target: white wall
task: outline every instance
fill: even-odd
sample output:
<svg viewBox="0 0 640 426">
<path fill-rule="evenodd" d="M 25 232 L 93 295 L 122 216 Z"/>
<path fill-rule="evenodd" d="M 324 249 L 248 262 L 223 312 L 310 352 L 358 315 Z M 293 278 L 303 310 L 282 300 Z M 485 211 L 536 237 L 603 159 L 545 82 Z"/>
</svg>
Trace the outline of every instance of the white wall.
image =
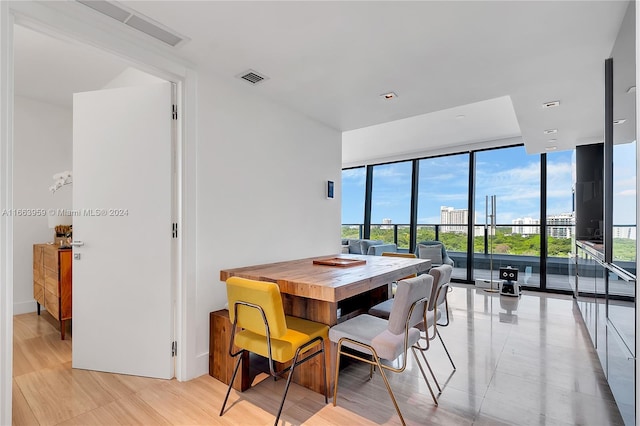
<svg viewBox="0 0 640 426">
<path fill-rule="evenodd" d="M 252 94 L 254 88 L 243 82 L 233 85 L 218 80 L 202 70 L 198 75 L 197 214 L 197 316 L 196 346 L 198 375 L 208 372 L 209 330 L 209 312 L 222 308 L 226 302 L 226 289 L 218 277 L 221 269 L 320 255 L 338 253 L 340 241 L 340 221 L 341 133 Z M 332 201 L 325 198 L 325 187 L 327 179 L 337 182 L 336 196 Z"/>
<path fill-rule="evenodd" d="M 187 254 L 181 274 L 185 279 L 179 301 L 185 320 L 179 347 L 187 347 L 179 352 L 179 376 L 182 380 L 208 373 L 209 312 L 223 307 L 226 301 L 225 285 L 218 280 L 220 269 L 278 260 L 336 253 L 340 242 L 340 212 L 341 136 L 339 132 L 311 120 L 302 115 L 267 101 L 255 94 L 256 88 L 231 77 L 220 79 L 208 70 L 178 60 L 173 49 L 163 49 L 132 32 L 120 31 L 117 23 L 106 18 L 102 20 L 86 8 L 80 8 L 70 2 L 16 2 L 11 5 L 24 16 L 48 23 L 51 28 L 130 58 L 147 70 L 163 70 L 161 75 L 188 77 L 186 85 L 187 98 L 182 100 L 186 116 L 184 126 L 186 154 L 183 164 L 186 168 L 182 216 L 187 219 L 182 229 L 186 241 L 182 247 Z M 336 181 L 336 199 L 325 199 L 326 180 Z M 4 406 L 10 406 L 10 389 L 1 395 Z M 2 377 L 10 377 L 10 365 L 3 361 Z M 10 23 L 0 20 L 0 31 L 8 30 Z M 2 410 L 0 417 L 7 420 L 7 410 Z M 0 53 L 1 60 L 8 49 L 4 48 Z M 0 102 L 7 97 L 3 91 Z M 0 142 L 10 140 L 5 135 Z"/>
<path fill-rule="evenodd" d="M 43 209 L 60 208 L 71 209 L 71 186 L 64 186 L 53 195 L 48 188 L 54 183 L 53 174 L 66 170 L 72 170 L 72 111 L 66 108 L 22 97 L 16 95 L 14 107 L 14 203 L 15 209 Z M 33 298 L 32 251 L 33 244 L 53 241 L 53 230 L 48 227 L 48 220 L 46 216 L 14 216 L 14 314 L 18 314 L 36 311 L 36 304 Z"/>
</svg>

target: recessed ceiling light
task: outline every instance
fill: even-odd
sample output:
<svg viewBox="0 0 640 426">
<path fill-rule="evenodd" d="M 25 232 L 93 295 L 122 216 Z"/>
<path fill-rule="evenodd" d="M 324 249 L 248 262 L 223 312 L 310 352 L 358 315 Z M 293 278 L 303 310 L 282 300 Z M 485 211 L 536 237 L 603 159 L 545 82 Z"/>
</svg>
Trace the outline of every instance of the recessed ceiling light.
<svg viewBox="0 0 640 426">
<path fill-rule="evenodd" d="M 390 92 L 382 94 L 379 96 L 386 100 L 394 99 L 398 97 L 397 96 L 394 92 Z"/>
<path fill-rule="evenodd" d="M 555 134 L 557 133 L 557 129 L 546 129 L 548 130 L 544 130 L 544 134 L 547 135 L 551 134 Z"/>
<path fill-rule="evenodd" d="M 636 91 L 636 86 L 633 86 L 629 87 L 629 88 L 626 93 L 635 93 Z"/>
<path fill-rule="evenodd" d="M 459 114 L 458 116 L 457 114 L 455 118 L 458 119 L 464 119 L 466 116 L 462 114 Z"/>
<path fill-rule="evenodd" d="M 545 108 L 551 108 L 559 106 L 560 102 L 561 101 L 549 101 L 551 102 L 546 102 L 542 104 L 542 107 Z"/>
<path fill-rule="evenodd" d="M 548 146 L 550 147 L 546 147 L 545 150 L 548 151 L 553 151 L 557 149 L 557 146 Z"/>
<path fill-rule="evenodd" d="M 614 125 L 619 124 L 625 123 L 626 119 L 616 119 L 618 120 L 614 120 L 613 123 Z"/>
<path fill-rule="evenodd" d="M 556 139 L 549 139 L 548 142 L 551 143 L 555 142 L 558 140 Z"/>
</svg>

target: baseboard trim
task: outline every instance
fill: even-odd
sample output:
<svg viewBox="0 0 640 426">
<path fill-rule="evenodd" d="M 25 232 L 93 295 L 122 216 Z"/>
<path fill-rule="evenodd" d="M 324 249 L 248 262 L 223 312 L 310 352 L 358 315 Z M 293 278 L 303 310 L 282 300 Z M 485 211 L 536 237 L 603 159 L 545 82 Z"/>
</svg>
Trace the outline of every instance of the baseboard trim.
<svg viewBox="0 0 640 426">
<path fill-rule="evenodd" d="M 35 301 L 29 301 L 25 302 L 13 303 L 13 314 L 16 315 L 34 312 L 38 311 L 37 310 L 37 306 Z M 44 310 L 44 307 L 40 308 Z"/>
<path fill-rule="evenodd" d="M 189 377 L 188 380 L 209 373 L 209 353 L 205 352 L 200 354 L 196 356 L 195 365 L 195 371 L 193 377 Z"/>
</svg>

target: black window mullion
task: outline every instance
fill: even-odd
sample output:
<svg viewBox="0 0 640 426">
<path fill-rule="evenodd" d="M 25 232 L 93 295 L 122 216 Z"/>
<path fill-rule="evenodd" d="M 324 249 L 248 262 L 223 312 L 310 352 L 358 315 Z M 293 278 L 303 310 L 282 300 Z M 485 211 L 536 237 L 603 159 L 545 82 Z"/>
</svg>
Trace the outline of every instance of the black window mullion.
<svg viewBox="0 0 640 426">
<path fill-rule="evenodd" d="M 548 240 L 547 233 L 547 154 L 543 153 L 540 158 L 540 179 L 541 183 L 540 214 L 540 290 L 542 291 L 546 290 L 547 284 L 547 259 L 548 249 L 547 245 Z"/>
<path fill-rule="evenodd" d="M 370 239 L 371 214 L 372 202 L 373 171 L 373 166 L 368 165 L 370 166 L 366 166 L 366 175 L 365 192 L 364 215 L 364 222 L 363 239 Z"/>
<path fill-rule="evenodd" d="M 474 256 L 474 229 L 475 225 L 474 221 L 475 213 L 475 166 L 476 154 L 474 150 L 469 153 L 469 174 L 468 192 L 469 196 L 468 203 L 468 230 L 467 253 L 467 281 L 471 282 L 473 278 Z"/>
<path fill-rule="evenodd" d="M 413 252 L 416 245 L 417 233 L 418 200 L 419 188 L 418 189 L 419 181 L 419 160 L 415 159 L 417 160 L 413 160 L 412 167 L 412 176 L 411 199 L 410 226 L 409 252 Z"/>
</svg>

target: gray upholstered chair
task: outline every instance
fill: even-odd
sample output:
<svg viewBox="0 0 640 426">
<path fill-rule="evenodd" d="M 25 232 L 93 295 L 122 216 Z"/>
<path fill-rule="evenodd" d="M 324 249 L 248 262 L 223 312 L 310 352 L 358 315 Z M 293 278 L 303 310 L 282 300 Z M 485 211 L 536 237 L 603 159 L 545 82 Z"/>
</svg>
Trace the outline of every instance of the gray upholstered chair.
<svg viewBox="0 0 640 426">
<path fill-rule="evenodd" d="M 441 265 L 431 269 L 428 274 L 433 277 L 434 283 L 427 307 L 426 320 L 424 324 L 418 324 L 417 328 L 425 332 L 426 346 L 421 348 L 421 354 L 434 380 L 440 393 L 442 390 L 426 358 L 425 352 L 429 349 L 430 343 L 437 335 L 440 340 L 452 366 L 455 372 L 456 367 L 442 338 L 438 328 L 449 325 L 449 310 L 447 297 L 452 271 L 451 265 Z M 388 319 L 394 303 L 394 299 L 390 299 L 376 305 L 369 310 L 370 315 L 382 318 Z M 444 316 L 446 322 L 440 322 Z"/>
<path fill-rule="evenodd" d="M 397 252 L 397 247 L 395 243 L 386 243 L 381 240 L 357 239 L 342 239 L 342 252 L 344 253 L 370 255 L 376 255 L 378 256 L 385 252 Z"/>
<path fill-rule="evenodd" d="M 395 252 L 384 252 L 381 256 L 390 257 L 414 258 L 418 258 L 415 254 L 411 253 Z M 394 282 L 390 284 L 392 284 L 392 288 L 391 292 L 394 297 L 397 289 L 397 281 Z M 412 274 L 410 275 L 400 279 L 403 279 L 412 278 L 418 275 L 416 274 Z"/>
<path fill-rule="evenodd" d="M 427 306 L 433 285 L 433 277 L 427 274 L 416 277 L 399 281 L 395 301 L 388 320 L 365 314 L 360 315 L 332 327 L 329 331 L 329 337 L 331 341 L 337 343 L 334 392 L 333 406 L 337 404 L 340 359 L 342 355 L 367 363 L 371 366 L 370 376 L 374 366 L 378 368 L 400 419 L 404 425 L 403 417 L 385 373 L 385 369 L 396 373 L 404 371 L 407 365 L 407 352 L 410 347 L 416 361 L 422 370 L 417 353 L 422 351 L 416 345 L 420 340 L 420 330 L 414 327 L 426 321 Z M 423 371 L 423 376 L 436 406 L 438 403 L 436 397 Z M 383 361 L 394 361 L 401 357 L 401 367 L 394 367 L 391 362 Z"/>
<path fill-rule="evenodd" d="M 448 254 L 443 243 L 439 241 L 423 241 L 416 244 L 416 247 L 414 252 L 418 258 L 422 258 L 431 259 L 433 266 L 438 266 L 442 264 L 446 264 L 455 267 L 454 262 Z M 438 253 L 438 248 L 440 249 Z"/>
</svg>

